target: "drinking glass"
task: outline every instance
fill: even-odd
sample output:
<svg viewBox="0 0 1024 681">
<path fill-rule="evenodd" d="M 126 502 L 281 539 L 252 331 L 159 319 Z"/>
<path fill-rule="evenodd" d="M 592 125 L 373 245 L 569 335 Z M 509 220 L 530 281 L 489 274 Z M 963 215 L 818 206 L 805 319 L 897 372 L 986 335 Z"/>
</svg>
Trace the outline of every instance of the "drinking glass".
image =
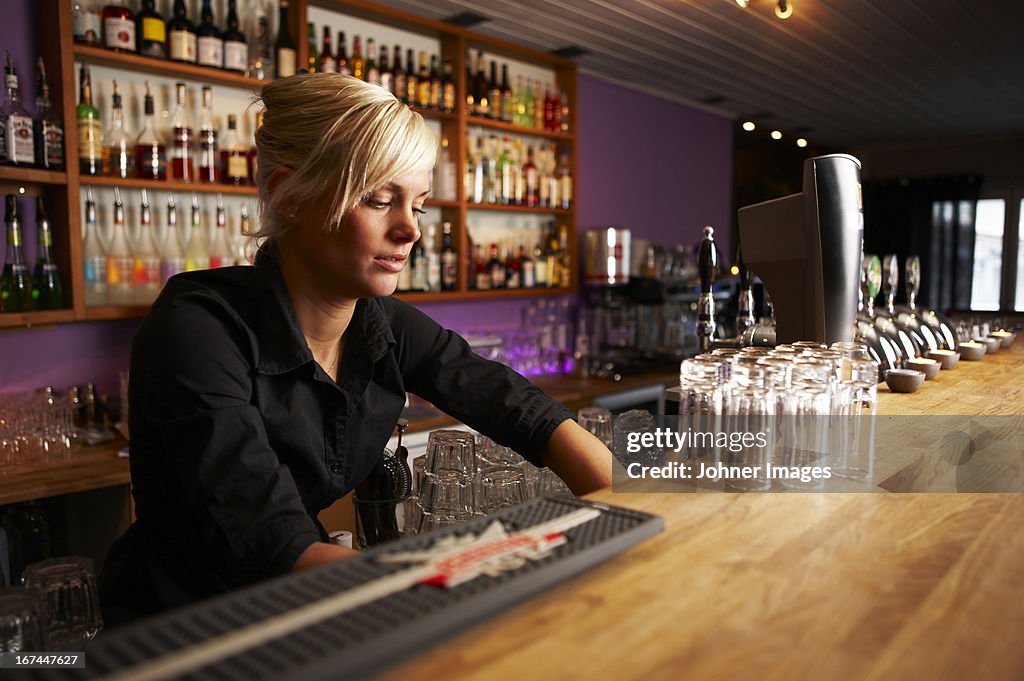
<svg viewBox="0 0 1024 681">
<path fill-rule="evenodd" d="M 519 465 L 523 459 L 515 452 L 511 448 L 498 444 L 486 436 L 478 435 L 476 439 L 477 458 L 481 467 L 501 465 Z"/>
<path fill-rule="evenodd" d="M 598 407 L 587 407 L 579 410 L 577 417 L 578 424 L 601 440 L 610 450 L 613 445 L 612 416 L 611 412 L 607 409 Z"/>
<path fill-rule="evenodd" d="M 697 382 L 682 383 L 679 410 L 679 428 L 681 432 L 688 430 L 697 433 L 717 433 L 720 428 L 720 420 L 722 408 L 722 393 L 719 382 Z M 702 463 L 706 466 L 715 466 L 719 461 L 718 450 L 714 445 L 713 436 L 708 439 L 701 438 L 688 440 L 689 444 L 682 449 L 680 458 L 687 461 L 697 469 L 697 464 Z"/>
<path fill-rule="evenodd" d="M 377 499 L 367 500 L 353 496 L 353 503 L 355 518 L 355 543 L 357 548 L 364 549 L 398 539 L 402 536 L 399 527 L 397 510 L 403 502 L 396 499 Z"/>
<path fill-rule="evenodd" d="M 506 507 L 513 506 L 524 503 L 527 498 L 525 478 L 521 468 L 513 466 L 494 466 L 483 470 L 481 474 L 481 493 L 480 508 L 483 514 L 489 514 Z"/>
<path fill-rule="evenodd" d="M 25 586 L 37 588 L 43 595 L 47 613 L 47 637 L 51 651 L 78 651 L 99 632 L 103 624 L 99 606 L 92 560 L 85 557 L 70 556 L 49 559 L 26 566 L 22 580 Z"/>
<path fill-rule="evenodd" d="M 427 473 L 440 473 L 446 471 L 454 471 L 466 475 L 475 474 L 478 468 L 475 453 L 473 435 L 467 432 L 458 430 L 438 430 L 430 433 L 428 439 L 425 468 Z"/>
<path fill-rule="evenodd" d="M 0 652 L 42 652 L 47 650 L 46 629 L 46 615 L 42 592 L 34 588 L 17 586 L 0 589 Z"/>
<path fill-rule="evenodd" d="M 772 461 L 773 441 L 768 435 L 775 424 L 775 396 L 771 391 L 758 386 L 735 384 L 726 389 L 723 407 L 725 428 L 723 432 L 729 435 L 730 443 L 723 452 L 729 467 L 735 467 L 740 475 L 730 475 L 725 478 L 725 486 L 738 491 L 764 491 L 772 487 L 767 465 Z M 754 439 L 734 444 L 736 436 L 754 435 Z M 764 439 L 758 438 L 759 434 L 764 434 Z"/>
<path fill-rule="evenodd" d="M 788 394 L 783 421 L 783 442 L 777 460 L 779 465 L 788 469 L 815 466 L 825 455 L 829 445 L 829 415 L 831 407 L 831 390 L 827 384 L 804 382 L 795 382 Z M 799 475 L 788 477 L 779 477 L 781 484 L 792 489 L 821 489 L 824 484 L 823 478 L 804 479 Z"/>
<path fill-rule="evenodd" d="M 543 468 L 539 470 L 538 490 L 537 492 L 538 496 L 545 496 L 569 499 L 574 499 L 575 496 L 563 481 L 549 468 Z"/>
<path fill-rule="evenodd" d="M 444 470 L 434 473 L 428 473 L 423 479 L 423 491 L 419 499 L 423 513 L 420 523 L 421 530 L 444 525 L 448 525 L 469 520 L 473 515 L 475 510 L 473 488 L 475 473 L 471 475 L 453 470 Z"/>
<path fill-rule="evenodd" d="M 875 420 L 875 409 L 877 401 L 877 387 L 878 365 L 874 360 L 868 359 L 848 359 L 849 378 L 846 382 L 850 390 L 850 408 L 845 416 L 845 435 L 843 448 L 838 452 L 838 459 L 833 471 L 837 476 L 860 480 L 872 479 L 873 467 Z"/>
</svg>

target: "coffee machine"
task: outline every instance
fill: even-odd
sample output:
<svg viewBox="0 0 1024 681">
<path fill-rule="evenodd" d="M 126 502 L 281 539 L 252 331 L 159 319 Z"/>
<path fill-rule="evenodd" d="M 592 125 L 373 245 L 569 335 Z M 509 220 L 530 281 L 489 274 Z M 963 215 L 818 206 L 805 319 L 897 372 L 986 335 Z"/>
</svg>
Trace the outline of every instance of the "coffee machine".
<svg viewBox="0 0 1024 681">
<path fill-rule="evenodd" d="M 738 213 L 739 232 L 745 267 L 761 279 L 772 300 L 776 324 L 776 342 L 781 343 L 808 340 L 829 343 L 854 340 L 862 255 L 863 222 L 859 160 L 849 154 L 831 154 L 804 161 L 802 193 L 741 208 Z"/>
</svg>

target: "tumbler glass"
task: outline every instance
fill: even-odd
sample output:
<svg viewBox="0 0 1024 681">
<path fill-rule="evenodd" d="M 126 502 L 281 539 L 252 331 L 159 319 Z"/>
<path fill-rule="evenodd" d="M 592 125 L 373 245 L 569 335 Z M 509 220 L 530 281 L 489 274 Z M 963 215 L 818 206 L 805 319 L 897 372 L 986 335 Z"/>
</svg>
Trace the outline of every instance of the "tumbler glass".
<svg viewBox="0 0 1024 681">
<path fill-rule="evenodd" d="M 579 410 L 577 417 L 579 425 L 594 435 L 600 440 L 610 449 L 613 447 L 612 413 L 607 409 L 599 407 L 587 407 Z"/>
<path fill-rule="evenodd" d="M 455 471 L 466 475 L 475 474 L 478 468 L 475 452 L 473 435 L 467 432 L 458 430 L 438 430 L 430 433 L 428 439 L 425 469 L 428 474 L 434 474 L 446 471 Z"/>
<path fill-rule="evenodd" d="M 722 409 L 722 384 L 715 382 L 699 382 L 695 381 L 681 384 L 681 399 L 679 407 L 679 428 L 681 433 L 688 431 L 699 434 L 712 433 L 711 438 L 697 437 L 687 438 L 688 445 L 684 446 L 680 453 L 680 458 L 699 470 L 698 464 L 713 466 L 720 462 L 719 452 L 714 443 L 714 434 L 719 432 Z"/>
<path fill-rule="evenodd" d="M 829 414 L 831 407 L 831 390 L 827 384 L 802 382 L 795 382 L 788 394 L 785 415 L 783 419 L 783 445 L 776 458 L 778 465 L 787 469 L 778 476 L 779 482 L 790 489 L 821 489 L 824 484 L 823 478 L 806 475 L 803 469 L 820 465 L 829 447 Z"/>
<path fill-rule="evenodd" d="M 0 590 L 0 652 L 42 652 L 48 650 L 46 635 L 46 612 L 42 593 L 37 589 L 29 587 L 15 586 Z"/>
<path fill-rule="evenodd" d="M 420 530 L 444 525 L 448 525 L 468 520 L 473 516 L 475 508 L 473 490 L 473 481 L 476 474 L 471 475 L 452 470 L 446 470 L 426 475 L 423 482 L 423 491 L 419 497 L 423 514 L 420 524 Z"/>
<path fill-rule="evenodd" d="M 84 557 L 69 556 L 49 559 L 29 565 L 24 569 L 23 582 L 25 586 L 37 588 L 43 594 L 47 612 L 47 637 L 50 649 L 56 651 L 78 651 L 99 632 L 103 624 L 99 606 L 92 560 Z"/>
<path fill-rule="evenodd" d="M 875 420 L 875 409 L 877 401 L 877 387 L 878 365 L 873 359 L 852 359 L 848 361 L 850 377 L 847 383 L 851 394 L 850 407 L 845 416 L 845 440 L 833 471 L 837 476 L 860 480 L 870 480 L 873 473 Z"/>
<path fill-rule="evenodd" d="M 481 492 L 480 509 L 483 514 L 489 514 L 506 507 L 518 505 L 524 503 L 527 497 L 525 477 L 520 467 L 510 466 L 495 466 L 482 470 L 481 475 Z"/>
<path fill-rule="evenodd" d="M 724 433 L 728 435 L 729 441 L 723 454 L 730 472 L 725 478 L 725 486 L 738 491 L 764 491 L 770 489 L 771 483 L 768 467 L 772 460 L 773 442 L 769 435 L 775 424 L 775 395 L 762 387 L 735 384 L 726 389 L 724 403 Z"/>
</svg>

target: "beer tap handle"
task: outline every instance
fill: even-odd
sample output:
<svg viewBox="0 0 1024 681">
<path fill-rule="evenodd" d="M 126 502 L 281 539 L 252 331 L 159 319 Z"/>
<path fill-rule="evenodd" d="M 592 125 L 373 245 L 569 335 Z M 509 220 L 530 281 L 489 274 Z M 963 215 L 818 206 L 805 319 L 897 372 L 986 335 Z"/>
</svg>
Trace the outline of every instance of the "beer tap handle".
<svg viewBox="0 0 1024 681">
<path fill-rule="evenodd" d="M 890 316 L 894 315 L 895 310 L 894 306 L 894 302 L 899 280 L 899 270 L 896 254 L 884 256 L 882 261 L 883 281 L 883 295 L 887 311 Z"/>
<path fill-rule="evenodd" d="M 698 273 L 701 291 L 698 306 L 698 312 L 696 329 L 699 352 L 703 353 L 710 351 L 712 340 L 716 332 L 715 307 L 712 292 L 712 288 L 718 261 L 717 249 L 713 238 L 714 228 L 707 225 L 704 229 L 704 237 L 700 245 L 698 260 Z"/>
<path fill-rule="evenodd" d="M 905 261 L 905 285 L 907 297 L 908 307 L 912 310 L 916 309 L 916 300 L 920 288 L 921 266 L 919 257 L 915 255 L 909 255 Z"/>
</svg>

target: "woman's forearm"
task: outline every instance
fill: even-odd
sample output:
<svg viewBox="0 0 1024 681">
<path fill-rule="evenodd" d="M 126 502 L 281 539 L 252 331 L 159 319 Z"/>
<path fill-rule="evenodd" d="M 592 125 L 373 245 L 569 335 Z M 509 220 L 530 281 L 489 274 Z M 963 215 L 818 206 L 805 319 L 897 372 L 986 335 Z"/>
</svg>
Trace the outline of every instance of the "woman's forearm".
<svg viewBox="0 0 1024 681">
<path fill-rule="evenodd" d="M 581 495 L 609 487 L 612 480 L 613 456 L 606 446 L 598 439 L 574 421 L 566 420 L 557 427 L 548 442 L 543 455 L 544 462 L 566 483 L 574 494 Z"/>
</svg>

